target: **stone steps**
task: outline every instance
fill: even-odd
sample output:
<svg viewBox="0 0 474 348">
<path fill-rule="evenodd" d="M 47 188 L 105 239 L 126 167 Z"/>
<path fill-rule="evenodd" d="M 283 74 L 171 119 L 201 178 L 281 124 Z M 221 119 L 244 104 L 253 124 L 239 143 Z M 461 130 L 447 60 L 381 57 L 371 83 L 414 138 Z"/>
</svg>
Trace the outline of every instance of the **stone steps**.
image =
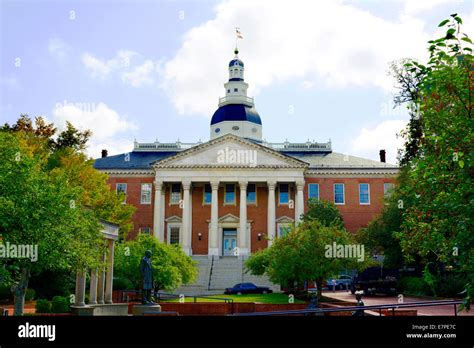
<svg viewBox="0 0 474 348">
<path fill-rule="evenodd" d="M 279 286 L 274 284 L 269 281 L 268 277 L 264 276 L 255 276 L 245 272 L 245 260 L 234 257 L 214 257 L 214 262 L 206 256 L 192 256 L 197 263 L 198 273 L 198 279 L 192 284 L 184 285 L 177 289 L 174 293 L 188 295 L 202 295 L 223 294 L 225 288 L 232 287 L 236 284 L 244 282 L 250 282 L 260 286 L 265 286 L 270 288 L 274 291 L 280 291 Z M 212 264 L 212 274 L 210 277 L 211 268 Z M 209 278 L 211 278 L 209 290 Z"/>
</svg>

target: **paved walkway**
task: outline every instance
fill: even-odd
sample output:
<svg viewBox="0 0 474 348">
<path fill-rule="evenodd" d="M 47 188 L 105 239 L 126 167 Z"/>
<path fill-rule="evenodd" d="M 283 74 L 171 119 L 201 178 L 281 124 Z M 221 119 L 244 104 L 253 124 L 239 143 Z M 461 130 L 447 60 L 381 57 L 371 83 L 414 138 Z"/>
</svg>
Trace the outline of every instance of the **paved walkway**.
<svg viewBox="0 0 474 348">
<path fill-rule="evenodd" d="M 419 316 L 454 316 L 454 305 L 442 305 L 444 306 L 428 307 L 420 307 L 406 308 L 409 309 L 416 309 Z M 365 305 L 374 305 L 393 304 L 398 303 L 398 297 L 394 296 L 364 296 L 363 299 Z M 339 300 L 356 303 L 355 296 L 345 290 L 336 291 L 336 292 L 322 290 L 325 297 L 333 298 Z M 429 300 L 430 299 L 410 296 L 404 296 L 403 303 L 431 301 Z M 457 314 L 459 315 L 468 316 L 474 316 L 474 307 L 470 312 L 463 311 Z"/>
</svg>

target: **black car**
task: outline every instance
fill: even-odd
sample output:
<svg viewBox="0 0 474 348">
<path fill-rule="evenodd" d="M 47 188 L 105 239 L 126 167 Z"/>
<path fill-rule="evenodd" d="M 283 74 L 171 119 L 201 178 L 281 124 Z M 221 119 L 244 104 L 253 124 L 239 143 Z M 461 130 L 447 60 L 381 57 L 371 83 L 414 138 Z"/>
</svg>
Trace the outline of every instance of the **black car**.
<svg viewBox="0 0 474 348">
<path fill-rule="evenodd" d="M 259 287 L 252 283 L 240 283 L 235 285 L 231 288 L 226 288 L 224 294 L 255 294 L 255 293 L 259 294 L 263 294 L 272 293 L 271 289 L 267 287 Z"/>
</svg>

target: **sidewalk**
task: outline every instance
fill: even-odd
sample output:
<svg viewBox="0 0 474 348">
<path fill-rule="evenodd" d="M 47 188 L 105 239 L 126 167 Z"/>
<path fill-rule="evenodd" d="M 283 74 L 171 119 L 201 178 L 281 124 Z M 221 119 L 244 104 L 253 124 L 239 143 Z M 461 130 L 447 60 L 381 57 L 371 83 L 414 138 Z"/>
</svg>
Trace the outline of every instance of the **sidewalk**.
<svg viewBox="0 0 474 348">
<path fill-rule="evenodd" d="M 454 305 L 441 305 L 443 306 L 423 307 L 415 307 L 410 309 L 417 309 L 419 316 L 454 316 Z M 394 296 L 364 296 L 363 301 L 365 305 L 373 305 L 394 304 L 398 303 L 398 297 Z M 356 303 L 355 296 L 345 290 L 338 290 L 335 292 L 324 290 L 322 294 L 326 297 L 344 301 Z M 403 303 L 418 302 L 430 301 L 425 298 L 410 296 L 404 296 Z M 474 308 L 469 312 L 464 311 L 457 314 L 457 315 L 466 316 L 474 316 Z"/>
</svg>

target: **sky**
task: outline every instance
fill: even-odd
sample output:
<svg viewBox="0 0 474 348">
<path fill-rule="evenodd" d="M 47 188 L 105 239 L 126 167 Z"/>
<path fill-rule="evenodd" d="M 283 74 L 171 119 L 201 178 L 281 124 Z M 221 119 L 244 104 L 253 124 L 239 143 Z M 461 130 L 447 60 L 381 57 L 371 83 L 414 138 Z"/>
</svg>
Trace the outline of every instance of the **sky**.
<svg viewBox="0 0 474 348">
<path fill-rule="evenodd" d="M 332 141 L 333 151 L 376 160 L 380 149 L 386 149 L 388 162 L 396 164 L 396 154 L 403 141 L 395 135 L 407 124 L 408 116 L 405 106 L 394 108 L 393 97 L 396 92 L 394 80 L 388 73 L 391 62 L 405 58 L 427 61 L 427 41 L 443 35 L 437 23 L 457 12 L 465 22 L 461 30 L 474 37 L 474 1 L 442 0 L 353 1 L 259 0 L 190 1 L 150 0 L 12 1 L 0 0 L 0 123 L 14 123 L 20 115 L 42 116 L 62 130 L 67 119 L 79 128 L 92 130 L 93 134 L 87 152 L 93 158 L 99 157 L 102 149 L 107 149 L 110 155 L 132 151 L 134 139 L 140 142 L 193 142 L 209 140 L 210 120 L 218 105 L 218 98 L 226 95 L 223 85 L 228 79 L 228 62 L 232 59 L 235 45 L 235 27 L 239 27 L 244 39 L 238 40 L 239 56 L 245 63 L 245 79 L 262 120 L 264 139 L 270 142 Z"/>
</svg>

